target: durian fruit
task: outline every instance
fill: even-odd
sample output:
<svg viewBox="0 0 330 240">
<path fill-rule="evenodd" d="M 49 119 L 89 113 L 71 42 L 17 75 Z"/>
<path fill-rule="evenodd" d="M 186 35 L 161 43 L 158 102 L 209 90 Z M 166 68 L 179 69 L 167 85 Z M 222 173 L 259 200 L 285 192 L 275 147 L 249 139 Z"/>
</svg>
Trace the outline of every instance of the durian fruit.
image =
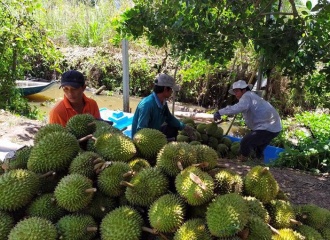
<svg viewBox="0 0 330 240">
<path fill-rule="evenodd" d="M 124 240 L 134 240 L 141 239 L 142 233 L 143 220 L 141 215 L 133 208 L 129 206 L 123 206 L 118 208 L 117 208 L 107 214 L 102 220 L 100 227 L 100 231 L 101 239 L 105 240 L 109 239 Z"/>
<path fill-rule="evenodd" d="M 100 163 L 102 168 L 104 161 L 99 154 L 98 154 L 94 152 L 86 151 L 77 155 L 71 162 L 69 168 L 69 174 L 76 173 L 80 174 L 89 178 L 92 179 L 96 176 L 96 172 L 95 170 L 96 164 Z"/>
<path fill-rule="evenodd" d="M 221 143 L 219 144 L 218 144 L 217 148 L 217 152 L 220 157 L 224 157 L 228 154 L 229 150 L 230 150 L 226 144 Z"/>
<path fill-rule="evenodd" d="M 55 132 L 67 132 L 67 129 L 61 125 L 56 123 L 51 123 L 53 124 L 47 124 L 41 127 L 38 131 L 34 136 L 34 145 L 35 145 L 46 135 L 51 134 Z"/>
<path fill-rule="evenodd" d="M 11 211 L 16 210 L 28 204 L 36 194 L 38 192 L 40 185 L 40 180 L 38 176 L 33 172 L 28 170 L 19 169 L 15 169 L 10 171 L 6 172 L 0 176 L 0 210 Z"/>
<path fill-rule="evenodd" d="M 118 161 L 127 162 L 133 158 L 137 152 L 136 148 L 132 140 L 126 136 L 122 134 L 116 133 L 106 133 L 99 136 L 96 140 L 95 145 L 95 149 L 97 153 L 101 155 L 105 160 L 110 161 Z"/>
<path fill-rule="evenodd" d="M 95 119 L 91 114 L 76 114 L 67 121 L 66 128 L 68 131 L 69 132 L 73 134 L 77 139 L 79 139 L 93 133 L 96 130 Z"/>
<path fill-rule="evenodd" d="M 65 132 L 54 132 L 54 133 L 46 135 L 35 145 L 31 151 L 30 156 L 27 163 L 27 168 L 32 171 L 38 173 L 45 173 L 51 171 L 55 171 L 55 172 L 67 169 L 69 166 L 72 160 L 78 153 L 80 149 L 79 144 L 76 138 L 72 134 Z"/>
<path fill-rule="evenodd" d="M 189 142 L 190 141 L 188 136 L 180 134 L 178 134 L 177 138 L 177 142 Z"/>
<path fill-rule="evenodd" d="M 230 148 L 232 144 L 232 143 L 231 139 L 227 137 L 223 137 L 221 140 L 221 143 L 225 144 L 228 148 Z"/>
<path fill-rule="evenodd" d="M 47 193 L 39 196 L 32 201 L 27 208 L 26 211 L 27 216 L 32 217 L 39 217 L 50 220 L 51 222 L 56 223 L 58 219 L 65 215 L 66 211 L 62 208 L 56 204 L 56 202 L 55 197 L 53 193 Z"/>
<path fill-rule="evenodd" d="M 247 240 L 256 240 L 258 239 L 271 240 L 272 234 L 272 232 L 268 225 L 260 218 L 258 217 L 251 217 L 248 222 L 247 227 L 249 231 L 247 232 L 249 232 Z"/>
<path fill-rule="evenodd" d="M 128 163 L 133 172 L 138 172 L 142 170 L 142 169 L 149 168 L 151 167 L 150 163 L 145 159 L 141 158 L 135 158 L 133 159 Z"/>
<path fill-rule="evenodd" d="M 207 124 L 205 123 L 200 123 L 196 125 L 196 130 L 202 134 L 206 134 L 206 130 L 205 130 L 207 126 Z"/>
<path fill-rule="evenodd" d="M 264 206 L 261 201 L 254 197 L 249 196 L 245 196 L 243 197 L 247 204 L 249 209 L 249 213 L 251 217 L 257 217 L 263 220 L 265 223 L 269 223 L 270 221 L 270 217 L 268 212 Z"/>
<path fill-rule="evenodd" d="M 243 189 L 243 179 L 240 175 L 233 171 L 229 169 L 224 169 L 217 172 L 214 176 L 215 188 L 215 192 L 219 194 L 224 194 L 236 192 L 237 193 L 241 193 Z"/>
<path fill-rule="evenodd" d="M 236 156 L 240 155 L 240 142 L 233 142 L 230 147 L 230 157 L 233 158 L 238 157 Z"/>
<path fill-rule="evenodd" d="M 106 195 L 112 197 L 118 197 L 124 194 L 126 188 L 122 185 L 120 183 L 125 180 L 129 180 L 129 178 L 123 175 L 126 173 L 130 171 L 131 169 L 128 164 L 129 163 L 121 162 L 112 162 L 104 169 L 99 173 L 97 180 L 97 185 L 100 191 Z"/>
<path fill-rule="evenodd" d="M 268 167 L 259 166 L 255 166 L 247 173 L 244 179 L 244 191 L 245 191 L 247 195 L 253 196 L 260 200 L 261 202 L 266 203 L 267 203 L 274 199 L 277 195 L 279 190 L 279 186 L 277 182 L 271 173 Z"/>
<path fill-rule="evenodd" d="M 217 124 L 215 122 L 211 122 L 211 123 L 206 124 L 205 131 L 207 135 L 208 133 L 208 135 L 216 138 L 216 135 L 218 128 Z"/>
<path fill-rule="evenodd" d="M 212 136 L 209 136 L 208 140 L 207 145 L 213 149 L 216 150 L 219 143 L 218 139 Z"/>
<path fill-rule="evenodd" d="M 83 213 L 85 213 L 91 216 L 96 220 L 100 220 L 108 213 L 113 210 L 117 207 L 117 203 L 115 199 L 108 196 L 107 196 L 99 191 L 97 191 L 94 195 L 92 200 L 90 204 L 83 210 Z"/>
<path fill-rule="evenodd" d="M 4 162 L 5 168 L 6 170 L 21 169 L 27 169 L 27 164 L 32 148 L 32 146 L 24 146 L 16 151 L 14 156 L 12 157 L 14 158 L 6 159 Z"/>
<path fill-rule="evenodd" d="M 199 141 L 192 141 L 188 143 L 191 145 L 199 145 L 203 144 Z"/>
<path fill-rule="evenodd" d="M 272 240 L 305 240 L 304 236 L 303 236 L 299 233 L 290 228 L 289 228 L 278 229 L 278 233 L 273 233 L 272 238 Z"/>
<path fill-rule="evenodd" d="M 324 227 L 330 215 L 329 210 L 325 209 L 313 204 L 302 204 L 304 205 L 299 205 L 294 208 L 297 218 L 297 220 L 301 222 L 306 225 L 310 226 L 318 230 Z"/>
<path fill-rule="evenodd" d="M 208 171 L 216 167 L 218 163 L 218 156 L 216 151 L 210 147 L 206 145 L 197 145 L 193 147 L 195 148 L 197 155 L 197 163 L 203 163 L 207 165 L 203 166 L 200 166 L 203 170 Z"/>
<path fill-rule="evenodd" d="M 206 144 L 206 146 L 209 140 L 209 136 L 205 133 L 202 133 L 201 136 L 201 142 L 202 144 Z"/>
<path fill-rule="evenodd" d="M 324 227 L 319 230 L 319 231 L 324 239 L 330 239 L 330 227 Z"/>
<path fill-rule="evenodd" d="M 191 127 L 195 128 L 196 126 L 194 119 L 193 119 L 189 117 L 185 117 L 180 120 L 187 125 L 191 126 Z"/>
<path fill-rule="evenodd" d="M 184 222 L 186 207 L 183 201 L 178 195 L 174 194 L 165 194 L 159 198 L 155 201 L 153 203 L 150 207 L 148 213 L 149 222 L 152 228 L 159 232 L 167 233 L 171 233 L 176 231 Z"/>
<path fill-rule="evenodd" d="M 196 219 L 191 219 L 186 221 L 176 232 L 174 236 L 173 240 L 211 240 L 213 239 L 206 226 L 205 221 L 204 219 L 200 218 L 194 218 Z"/>
<path fill-rule="evenodd" d="M 301 234 L 301 235 L 305 237 L 306 240 L 323 240 L 327 238 L 323 238 L 320 232 L 313 228 L 307 225 L 300 225 L 295 227 L 295 231 L 296 231 Z"/>
<path fill-rule="evenodd" d="M 267 206 L 271 221 L 270 223 L 273 227 L 278 228 L 289 228 L 293 227 L 293 224 L 298 222 L 294 219 L 296 218 L 294 210 L 290 203 L 290 202 L 282 200 L 272 200 Z"/>
<path fill-rule="evenodd" d="M 227 194 L 218 196 L 210 203 L 206 213 L 206 220 L 208 228 L 212 235 L 219 237 L 229 237 L 233 236 L 239 232 L 242 231 L 248 222 L 249 218 L 249 210 L 247 205 L 243 197 L 236 193 L 231 193 Z"/>
<path fill-rule="evenodd" d="M 92 200 L 93 195 L 96 190 L 92 185 L 92 181 L 86 177 L 82 175 L 78 174 L 71 174 L 62 178 L 59 183 L 56 187 L 54 193 L 57 203 L 61 207 L 68 211 L 73 212 L 81 210 L 86 207 Z"/>
<path fill-rule="evenodd" d="M 79 239 L 89 240 L 93 239 L 96 235 L 98 230 L 97 224 L 93 218 L 91 216 L 82 214 L 69 214 L 71 215 L 66 215 L 59 219 L 59 220 L 56 225 L 58 230 L 59 238 L 62 240 L 81 240 Z"/>
<path fill-rule="evenodd" d="M 57 240 L 57 231 L 55 225 L 50 222 L 49 220 L 37 217 L 29 217 L 31 218 L 26 218 L 17 223 L 11 230 L 8 237 L 8 240 L 28 240 L 32 239 L 45 240 Z"/>
<path fill-rule="evenodd" d="M 126 198 L 132 205 L 145 206 L 145 207 L 149 206 L 158 198 L 167 192 L 169 187 L 169 181 L 166 175 L 162 173 L 160 169 L 153 167 L 155 168 L 147 168 L 142 170 L 134 175 L 130 181 L 131 182 L 122 182 L 123 185 L 127 186 L 125 193 Z"/>
<path fill-rule="evenodd" d="M 160 131 L 156 129 L 146 128 L 144 128 L 137 131 L 133 137 L 133 141 L 138 151 L 141 155 L 144 158 L 148 160 L 155 159 L 157 155 L 157 154 L 167 143 L 167 139 L 165 135 Z"/>
<path fill-rule="evenodd" d="M 10 231 L 14 226 L 14 218 L 8 213 L 4 211 L 0 211 L 0 240 L 7 240 L 7 236 L 9 235 Z"/>
<path fill-rule="evenodd" d="M 185 142 L 170 142 L 163 147 L 160 151 L 157 156 L 157 161 L 156 166 L 160 168 L 163 171 L 170 176 L 176 176 L 180 171 L 189 166 L 197 162 L 197 157 L 195 149 L 195 146 L 191 145 Z"/>
<path fill-rule="evenodd" d="M 213 178 L 209 174 L 194 166 L 191 166 L 186 168 L 177 175 L 175 181 L 175 186 L 177 191 L 180 196 L 186 200 L 189 205 L 196 206 L 204 204 L 208 202 L 213 198 L 214 194 L 214 185 Z"/>
</svg>

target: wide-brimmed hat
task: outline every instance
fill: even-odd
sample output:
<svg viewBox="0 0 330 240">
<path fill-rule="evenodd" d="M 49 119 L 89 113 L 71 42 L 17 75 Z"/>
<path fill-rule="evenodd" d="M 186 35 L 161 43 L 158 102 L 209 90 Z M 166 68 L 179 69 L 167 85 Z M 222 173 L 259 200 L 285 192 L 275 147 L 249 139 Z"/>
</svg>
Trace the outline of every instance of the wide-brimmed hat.
<svg viewBox="0 0 330 240">
<path fill-rule="evenodd" d="M 61 85 L 60 87 L 66 86 L 70 86 L 74 88 L 76 88 L 83 87 L 85 84 L 85 79 L 82 73 L 78 71 L 74 70 L 70 70 L 62 74 L 61 81 Z"/>
<path fill-rule="evenodd" d="M 159 74 L 156 78 L 154 84 L 158 86 L 163 86 L 170 87 L 174 90 L 172 91 L 178 91 L 180 90 L 180 86 L 175 84 L 175 82 L 174 78 L 166 74 L 162 73 L 163 74 Z"/>
<path fill-rule="evenodd" d="M 233 95 L 235 95 L 234 91 L 232 90 L 237 89 L 246 89 L 244 88 L 249 87 L 250 90 L 252 90 L 253 86 L 252 84 L 248 84 L 243 80 L 239 80 L 235 82 L 234 82 L 228 92 Z"/>
</svg>

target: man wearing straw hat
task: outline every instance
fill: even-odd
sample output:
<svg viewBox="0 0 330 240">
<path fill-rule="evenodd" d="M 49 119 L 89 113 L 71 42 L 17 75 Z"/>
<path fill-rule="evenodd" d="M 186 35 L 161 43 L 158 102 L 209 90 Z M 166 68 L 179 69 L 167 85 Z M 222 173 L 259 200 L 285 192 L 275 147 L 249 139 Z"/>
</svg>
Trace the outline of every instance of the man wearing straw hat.
<svg viewBox="0 0 330 240">
<path fill-rule="evenodd" d="M 253 84 L 248 84 L 243 80 L 235 81 L 229 91 L 230 94 L 235 95 L 239 102 L 232 106 L 228 106 L 215 112 L 214 115 L 214 120 L 220 120 L 222 115 L 234 115 L 240 113 L 242 113 L 244 119 L 247 126 L 252 131 L 243 137 L 240 143 L 240 149 L 241 159 L 244 160 L 248 157 L 252 157 L 254 152 L 256 158 L 263 159 L 263 151 L 272 140 L 274 138 L 279 134 L 282 129 L 281 120 L 279 115 L 275 108 L 268 102 L 251 91 Z"/>
</svg>

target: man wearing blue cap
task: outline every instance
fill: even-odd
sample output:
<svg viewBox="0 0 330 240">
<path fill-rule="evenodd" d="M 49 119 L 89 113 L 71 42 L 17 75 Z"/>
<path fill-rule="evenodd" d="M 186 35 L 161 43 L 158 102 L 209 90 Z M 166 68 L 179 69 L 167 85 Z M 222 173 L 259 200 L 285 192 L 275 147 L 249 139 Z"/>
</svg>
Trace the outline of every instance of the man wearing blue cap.
<svg viewBox="0 0 330 240">
<path fill-rule="evenodd" d="M 263 152 L 272 139 L 276 137 L 282 129 L 280 116 L 274 107 L 268 102 L 254 93 L 250 91 L 252 88 L 252 84 L 248 84 L 243 80 L 235 81 L 229 91 L 230 94 L 235 95 L 239 102 L 232 106 L 228 106 L 215 112 L 214 117 L 215 120 L 220 120 L 222 115 L 232 115 L 242 113 L 244 119 L 247 126 L 252 131 L 243 137 L 240 143 L 240 147 L 241 159 L 244 160 L 255 152 L 255 157 L 260 159 L 264 157 Z"/>
<path fill-rule="evenodd" d="M 86 114 L 88 113 L 92 115 L 97 119 L 101 118 L 98 106 L 95 100 L 92 99 L 85 96 L 84 91 L 86 87 L 85 80 L 83 74 L 78 71 L 74 70 L 70 70 L 62 74 L 61 83 L 60 89 L 61 87 L 64 92 L 64 99 L 59 102 L 54 106 L 50 112 L 49 117 L 49 123 L 56 123 L 60 124 L 65 127 L 68 120 L 72 117 L 77 114 Z"/>
</svg>

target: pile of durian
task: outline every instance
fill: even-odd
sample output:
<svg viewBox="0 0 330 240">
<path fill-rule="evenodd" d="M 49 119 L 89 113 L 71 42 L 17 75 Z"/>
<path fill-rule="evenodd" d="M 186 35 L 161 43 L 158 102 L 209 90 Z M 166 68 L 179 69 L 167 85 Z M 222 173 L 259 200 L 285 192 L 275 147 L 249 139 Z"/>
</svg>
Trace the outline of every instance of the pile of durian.
<svg viewBox="0 0 330 240">
<path fill-rule="evenodd" d="M 239 154 L 239 146 L 240 146 L 239 142 L 232 142 L 231 139 L 224 135 L 224 131 L 222 127 L 218 126 L 215 122 L 207 123 L 197 123 L 191 118 L 183 118 L 182 121 L 187 125 L 191 126 L 194 131 L 193 133 L 189 133 L 185 130 L 179 131 L 177 139 L 178 142 L 186 142 L 195 145 L 203 144 L 208 146 L 214 149 L 217 153 L 219 157 L 226 158 L 236 158 Z"/>
<path fill-rule="evenodd" d="M 163 239 L 186 240 L 235 240 L 240 239 L 261 240 L 330 239 L 330 211 L 312 204 L 298 205 L 291 204 L 268 169 L 263 166 L 255 166 L 244 176 L 218 165 L 218 152 L 204 144 L 195 145 L 184 142 L 167 142 L 166 138 L 160 131 L 152 129 L 141 129 L 131 140 L 120 131 L 104 122 L 94 120 L 92 116 L 82 113 L 71 118 L 65 128 L 56 124 L 49 124 L 42 127 L 35 136 L 33 146 L 28 146 L 18 150 L 13 158 L 5 160 L 2 166 L 3 171 L 0 176 L 0 240 L 25 240 L 29 239 L 48 240 L 88 240 L 92 239 L 113 240 Z"/>
</svg>

